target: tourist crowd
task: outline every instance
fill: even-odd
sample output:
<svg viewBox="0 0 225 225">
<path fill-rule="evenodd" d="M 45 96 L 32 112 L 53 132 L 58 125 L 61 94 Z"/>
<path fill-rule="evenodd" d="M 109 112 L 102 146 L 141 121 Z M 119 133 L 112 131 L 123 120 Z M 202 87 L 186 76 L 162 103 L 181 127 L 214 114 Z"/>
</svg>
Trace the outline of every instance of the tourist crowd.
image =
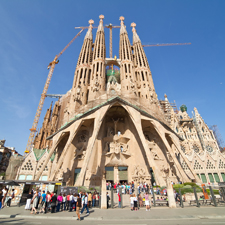
<svg viewBox="0 0 225 225">
<path fill-rule="evenodd" d="M 62 194 L 60 193 L 57 197 L 56 193 L 50 193 L 48 190 L 46 194 L 45 191 L 41 192 L 37 187 L 36 191 L 33 190 L 28 194 L 25 209 L 27 210 L 31 210 L 31 214 L 36 213 L 34 214 L 41 213 L 50 213 L 48 212 L 54 213 L 62 211 L 70 211 L 68 212 L 76 211 L 77 215 L 78 215 L 78 219 L 80 219 L 80 213 L 82 214 L 86 208 L 87 214 L 88 216 L 89 214 L 89 208 L 92 207 L 98 207 L 99 205 L 99 193 L 95 192 L 92 194 L 90 191 L 89 193 L 83 192 L 72 194 L 72 193 L 65 195 L 67 194 Z"/>
</svg>

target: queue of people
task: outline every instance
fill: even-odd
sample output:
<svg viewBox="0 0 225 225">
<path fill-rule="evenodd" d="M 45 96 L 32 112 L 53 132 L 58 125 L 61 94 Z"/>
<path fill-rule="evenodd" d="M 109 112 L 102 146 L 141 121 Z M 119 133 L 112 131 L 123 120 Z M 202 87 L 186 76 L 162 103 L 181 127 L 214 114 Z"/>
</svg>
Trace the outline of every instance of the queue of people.
<svg viewBox="0 0 225 225">
<path fill-rule="evenodd" d="M 96 192 L 92 193 L 81 192 L 77 194 L 64 194 L 60 193 L 57 197 L 56 193 L 50 193 L 48 190 L 46 194 L 44 190 L 42 193 L 38 188 L 34 191 L 33 189 L 27 196 L 27 199 L 25 207 L 26 210 L 31 210 L 31 214 L 50 213 L 48 212 L 54 213 L 62 211 L 70 211 L 68 212 L 76 211 L 79 221 L 80 219 L 80 214 L 82 214 L 86 209 L 86 215 L 89 215 L 89 208 L 99 206 L 99 202 L 100 198 L 99 193 Z"/>
</svg>

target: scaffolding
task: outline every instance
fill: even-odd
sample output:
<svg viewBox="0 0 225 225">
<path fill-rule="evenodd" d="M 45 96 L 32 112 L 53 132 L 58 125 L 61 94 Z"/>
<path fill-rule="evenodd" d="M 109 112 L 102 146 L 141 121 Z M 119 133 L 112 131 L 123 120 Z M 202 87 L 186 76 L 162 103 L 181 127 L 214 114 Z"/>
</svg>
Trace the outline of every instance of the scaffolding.
<svg viewBox="0 0 225 225">
<path fill-rule="evenodd" d="M 224 147 L 225 147 L 223 139 L 220 133 L 219 129 L 217 125 L 213 125 L 208 128 L 211 130 L 212 130 L 217 142 L 219 147 L 221 151 L 224 151 Z"/>
</svg>

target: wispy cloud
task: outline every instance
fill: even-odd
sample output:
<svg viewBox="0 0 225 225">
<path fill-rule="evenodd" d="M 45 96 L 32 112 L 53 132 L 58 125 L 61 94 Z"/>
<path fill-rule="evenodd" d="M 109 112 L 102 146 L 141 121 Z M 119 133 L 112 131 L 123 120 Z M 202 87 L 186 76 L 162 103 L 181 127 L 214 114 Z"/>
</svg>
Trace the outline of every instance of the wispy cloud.
<svg viewBox="0 0 225 225">
<path fill-rule="evenodd" d="M 12 112 L 14 112 L 19 119 L 24 119 L 28 117 L 30 113 L 30 110 L 26 107 L 17 103 L 14 102 L 16 101 L 8 100 L 3 100 L 3 103 L 5 103 L 5 105 L 8 109 L 9 110 Z"/>
</svg>

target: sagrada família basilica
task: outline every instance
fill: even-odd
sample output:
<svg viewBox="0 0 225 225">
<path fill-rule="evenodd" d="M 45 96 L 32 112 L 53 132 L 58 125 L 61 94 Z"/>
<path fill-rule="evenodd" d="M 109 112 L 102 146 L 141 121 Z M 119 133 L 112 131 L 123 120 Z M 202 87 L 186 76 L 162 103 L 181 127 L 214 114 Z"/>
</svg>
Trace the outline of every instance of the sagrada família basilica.
<svg viewBox="0 0 225 225">
<path fill-rule="evenodd" d="M 159 100 L 154 87 L 153 78 L 147 58 L 140 39 L 136 31 L 136 24 L 132 22 L 133 44 L 130 43 L 123 17 L 120 17 L 121 24 L 120 28 L 119 57 L 106 57 L 105 35 L 103 22 L 104 16 L 101 15 L 95 39 L 93 40 L 92 30 L 94 21 L 90 20 L 89 25 L 76 66 L 72 88 L 48 109 L 44 118 L 43 124 L 35 139 L 34 146 L 31 152 L 27 155 L 18 171 L 17 180 L 33 180 L 58 181 L 63 182 L 70 186 L 100 186 L 103 176 L 110 182 L 145 182 L 150 183 L 155 182 L 161 186 L 165 186 L 168 178 L 175 183 L 193 181 L 200 183 L 214 183 L 225 180 L 224 170 L 225 166 L 225 154 L 221 153 L 214 135 L 195 108 L 193 118 L 189 117 L 186 106 L 182 106 L 179 111 L 174 109 L 165 95 L 163 100 Z"/>
</svg>

